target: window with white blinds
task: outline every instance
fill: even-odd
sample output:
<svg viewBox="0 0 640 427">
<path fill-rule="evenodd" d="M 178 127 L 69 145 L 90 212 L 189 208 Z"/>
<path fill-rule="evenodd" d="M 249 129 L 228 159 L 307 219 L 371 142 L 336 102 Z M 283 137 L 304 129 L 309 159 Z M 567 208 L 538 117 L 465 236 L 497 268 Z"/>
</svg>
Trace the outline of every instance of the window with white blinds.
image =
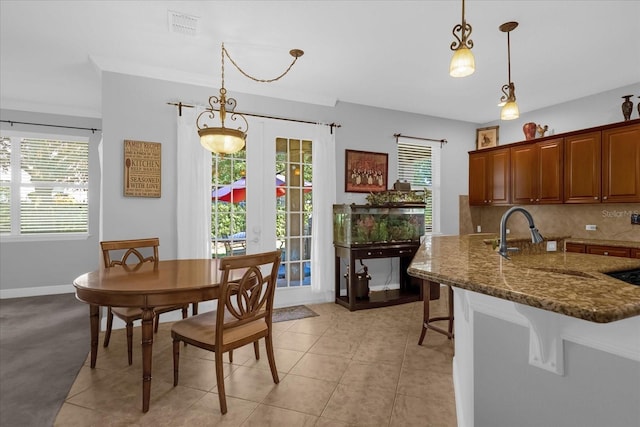
<svg viewBox="0 0 640 427">
<path fill-rule="evenodd" d="M 426 201 L 425 216 L 425 232 L 432 232 L 436 230 L 435 221 L 437 218 L 437 204 L 433 201 L 438 200 L 439 182 L 438 183 L 439 172 L 439 146 L 436 150 L 437 145 L 426 143 L 421 144 L 404 142 L 398 139 L 397 149 L 398 163 L 397 167 L 399 180 L 409 182 L 412 190 L 428 190 L 430 194 Z"/>
<path fill-rule="evenodd" d="M 77 233 L 88 233 L 88 178 L 89 144 L 87 139 L 29 137 L 0 135 L 0 233 L 4 235 L 23 235 Z"/>
</svg>

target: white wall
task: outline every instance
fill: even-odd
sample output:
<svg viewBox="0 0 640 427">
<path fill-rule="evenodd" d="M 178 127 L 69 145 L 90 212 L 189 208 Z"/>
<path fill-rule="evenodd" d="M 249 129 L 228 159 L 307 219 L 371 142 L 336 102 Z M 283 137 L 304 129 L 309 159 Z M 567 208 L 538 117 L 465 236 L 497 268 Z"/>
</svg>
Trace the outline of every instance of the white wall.
<svg viewBox="0 0 640 427">
<path fill-rule="evenodd" d="M 623 95 L 633 94 L 634 107 L 631 118 L 635 120 L 638 116 L 637 104 L 640 100 L 640 81 L 630 85 L 578 99 L 546 108 L 524 113 L 517 120 L 507 121 L 498 120 L 481 125 L 482 127 L 499 125 L 499 145 L 504 145 L 525 140 L 522 128 L 525 123 L 532 122 L 543 126 L 548 124 L 549 130 L 546 136 L 624 121 L 621 108 Z M 496 117 L 499 118 L 499 108 L 496 108 Z"/>
<path fill-rule="evenodd" d="M 160 240 L 160 258 L 165 259 L 176 258 L 176 202 L 177 198 L 176 175 L 176 128 L 177 108 L 166 104 L 180 100 L 184 103 L 204 105 L 210 95 L 218 94 L 214 89 L 112 73 L 104 73 L 102 105 L 104 133 L 104 162 L 106 166 L 104 173 L 104 202 L 102 212 L 102 238 L 107 239 L 129 238 L 133 236 L 158 236 Z M 125 139 L 162 143 L 162 197 L 156 199 L 124 197 L 122 192 L 123 176 L 123 143 Z M 261 97 L 230 93 L 238 102 L 238 111 L 296 118 L 307 120 L 332 122 L 334 111 L 330 108 L 291 102 L 272 100 Z"/>
<path fill-rule="evenodd" d="M 160 256 L 165 259 L 175 257 L 176 227 L 176 108 L 166 103 L 173 101 L 204 105 L 209 96 L 217 93 L 216 89 L 106 72 L 102 76 L 102 120 L 0 110 L 3 119 L 98 128 L 103 128 L 104 174 L 102 184 L 102 228 L 98 231 L 96 198 L 100 195 L 100 181 L 96 175 L 98 133 L 92 136 L 90 191 L 92 199 L 90 214 L 90 239 L 83 241 L 2 243 L 0 253 L 0 298 L 55 293 L 55 286 L 70 292 L 72 280 L 80 274 L 97 268 L 99 264 L 98 240 L 157 235 L 161 239 Z M 344 151 L 350 149 L 389 153 L 389 181 L 394 182 L 397 177 L 394 133 L 437 139 L 445 138 L 449 141 L 442 149 L 442 188 L 441 233 L 458 234 L 458 195 L 467 193 L 468 179 L 468 152 L 475 148 L 475 129 L 489 124 L 481 125 L 340 102 L 333 108 L 230 92 L 238 101 L 239 111 L 329 123 L 336 122 L 343 126 L 336 129 L 337 203 L 365 203 L 365 195 L 360 193 L 344 193 Z M 622 118 L 620 96 L 630 93 L 640 94 L 640 83 L 528 114 L 513 122 L 500 122 L 500 144 L 522 140 L 522 124 L 530 120 L 548 124 L 556 133 L 618 121 Z M 162 143 L 162 197 L 157 199 L 123 197 L 123 140 L 128 139 Z"/>
<path fill-rule="evenodd" d="M 176 141 L 175 134 L 176 108 L 166 105 L 168 101 L 180 101 L 191 104 L 204 104 L 209 96 L 217 92 L 212 89 L 105 72 L 103 79 L 103 121 L 105 130 L 104 147 L 105 168 L 104 174 L 103 239 L 114 239 L 128 236 L 159 235 L 161 243 L 160 258 L 175 258 L 175 206 L 176 200 L 175 173 Z M 389 182 L 394 182 L 397 176 L 394 133 L 441 139 L 446 138 L 450 142 L 443 147 L 443 184 L 442 232 L 456 234 L 458 229 L 458 195 L 466 193 L 467 181 L 467 152 L 474 147 L 475 124 L 338 102 L 335 108 L 311 105 L 232 93 L 237 98 L 239 111 L 325 122 L 336 122 L 342 126 L 336 129 L 337 176 L 337 203 L 365 203 L 365 193 L 344 193 L 344 151 L 350 149 L 389 153 Z M 126 198 L 122 196 L 123 165 L 122 146 L 124 138 L 162 143 L 162 197 L 158 199 Z M 389 268 L 397 270 L 397 262 L 390 267 L 388 261 L 369 262 L 375 279 L 385 280 Z"/>
<path fill-rule="evenodd" d="M 476 124 L 369 107 L 355 104 L 338 103 L 336 110 L 339 123 L 344 126 L 337 131 L 337 203 L 366 203 L 366 193 L 344 193 L 345 149 L 353 149 L 357 150 L 389 153 L 389 184 L 397 180 L 397 162 L 396 141 L 393 135 L 398 133 L 410 136 L 435 139 L 445 139 L 449 142 L 443 145 L 441 152 L 441 178 L 442 186 L 441 209 L 441 232 L 445 234 L 458 234 L 459 219 L 458 196 L 467 193 L 468 181 L 468 151 L 474 150 Z"/>
<path fill-rule="evenodd" d="M 98 154 L 98 146 L 102 133 L 75 129 L 66 129 L 16 124 L 0 123 L 0 130 L 25 131 L 41 134 L 56 132 L 71 136 L 88 136 L 90 141 L 89 156 L 89 171 L 90 175 L 89 186 L 90 201 L 89 210 L 89 238 L 80 240 L 12 242 L 0 241 L 0 299 L 30 295 L 41 295 L 74 291 L 71 284 L 74 278 L 86 271 L 96 269 L 98 265 L 98 223 L 100 190 L 98 176 L 99 167 Z M 9 110 L 0 110 L 0 119 L 10 121 L 49 124 L 97 129 L 101 129 L 102 125 L 99 119 L 75 117 L 47 114 L 31 113 Z"/>
</svg>

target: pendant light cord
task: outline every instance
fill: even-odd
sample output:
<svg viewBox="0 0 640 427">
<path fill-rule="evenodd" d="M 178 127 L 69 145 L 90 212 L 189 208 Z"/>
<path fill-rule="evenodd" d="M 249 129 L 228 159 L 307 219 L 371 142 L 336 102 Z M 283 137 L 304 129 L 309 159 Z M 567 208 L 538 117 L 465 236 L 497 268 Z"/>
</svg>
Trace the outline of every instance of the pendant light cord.
<svg viewBox="0 0 640 427">
<path fill-rule="evenodd" d="M 508 81 L 510 85 L 511 83 L 510 64 L 510 31 L 507 32 L 508 50 Z"/>
<path fill-rule="evenodd" d="M 296 49 L 291 50 L 290 53 L 294 58 L 290 65 L 288 67 L 283 73 L 276 77 L 271 79 L 261 79 L 254 77 L 250 75 L 241 68 L 239 66 L 229 54 L 223 43 L 222 48 L 222 69 L 223 87 L 224 85 L 224 56 L 226 55 L 232 63 L 238 70 L 241 73 L 248 78 L 257 82 L 268 83 L 276 81 L 280 79 L 286 75 L 297 61 L 299 57 L 303 55 L 303 51 Z"/>
</svg>

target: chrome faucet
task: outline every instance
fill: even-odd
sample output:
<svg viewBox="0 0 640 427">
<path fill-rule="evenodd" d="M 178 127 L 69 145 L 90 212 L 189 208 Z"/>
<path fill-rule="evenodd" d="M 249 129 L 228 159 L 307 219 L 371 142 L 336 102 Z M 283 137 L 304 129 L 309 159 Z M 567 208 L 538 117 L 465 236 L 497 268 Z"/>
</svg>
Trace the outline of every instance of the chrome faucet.
<svg viewBox="0 0 640 427">
<path fill-rule="evenodd" d="M 523 213 L 529 222 L 529 226 L 532 239 L 532 243 L 539 243 L 543 241 L 543 238 L 537 228 L 535 227 L 533 219 L 530 213 L 522 207 L 515 206 L 511 208 L 502 215 L 500 226 L 500 243 L 499 254 L 509 260 L 508 251 L 517 251 L 519 248 L 511 248 L 507 247 L 506 228 L 507 221 L 513 213 L 519 211 Z"/>
</svg>

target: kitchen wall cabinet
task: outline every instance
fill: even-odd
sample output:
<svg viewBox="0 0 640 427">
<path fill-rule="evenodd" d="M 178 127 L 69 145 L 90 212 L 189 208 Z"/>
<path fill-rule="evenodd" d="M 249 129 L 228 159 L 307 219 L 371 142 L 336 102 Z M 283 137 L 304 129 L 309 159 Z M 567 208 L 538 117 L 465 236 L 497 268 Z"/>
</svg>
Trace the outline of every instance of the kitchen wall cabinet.
<svg viewBox="0 0 640 427">
<path fill-rule="evenodd" d="M 633 249 L 632 247 L 631 252 L 631 258 L 636 258 L 640 259 L 640 249 Z"/>
<path fill-rule="evenodd" d="M 503 147 L 469 152 L 469 204 L 475 206 L 566 203 L 570 204 L 619 203 L 640 202 L 640 119 L 633 120 L 560 134 L 531 141 L 523 141 Z"/>
<path fill-rule="evenodd" d="M 478 151 L 469 154 L 469 204 L 478 206 L 499 205 L 510 205 L 510 148 L 503 148 L 496 150 Z"/>
<path fill-rule="evenodd" d="M 601 131 L 595 131 L 576 135 L 569 136 L 564 139 L 564 203 L 596 203 L 600 201 L 601 193 Z"/>
<path fill-rule="evenodd" d="M 640 202 L 640 124 L 618 128 L 602 130 L 602 202 L 613 203 Z"/>
<path fill-rule="evenodd" d="M 541 142 L 511 147 L 511 197 L 513 204 L 547 204 L 563 202 L 563 138 L 558 138 Z"/>
<path fill-rule="evenodd" d="M 628 125 L 572 135 L 565 138 L 564 187 L 565 194 L 564 203 L 617 203 L 640 202 L 640 124 Z"/>
</svg>

